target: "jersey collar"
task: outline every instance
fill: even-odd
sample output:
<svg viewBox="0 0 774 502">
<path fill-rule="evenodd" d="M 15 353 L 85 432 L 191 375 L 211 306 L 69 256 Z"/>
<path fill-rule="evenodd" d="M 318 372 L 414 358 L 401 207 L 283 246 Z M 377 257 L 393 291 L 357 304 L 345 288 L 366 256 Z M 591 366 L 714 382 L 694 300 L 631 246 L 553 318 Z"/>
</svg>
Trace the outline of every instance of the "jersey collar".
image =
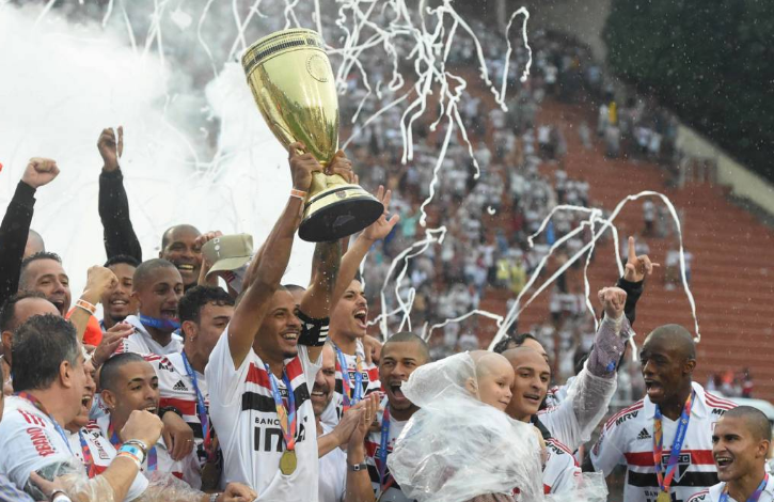
<svg viewBox="0 0 774 502">
<path fill-rule="evenodd" d="M 698 418 L 704 418 L 708 416 L 708 407 L 706 403 L 705 390 L 701 385 L 695 382 L 692 382 L 692 387 L 696 394 L 696 398 L 692 406 L 691 415 Z M 646 418 L 653 419 L 655 416 L 655 411 L 656 407 L 650 400 L 647 395 L 644 399 L 644 410 Z"/>
</svg>

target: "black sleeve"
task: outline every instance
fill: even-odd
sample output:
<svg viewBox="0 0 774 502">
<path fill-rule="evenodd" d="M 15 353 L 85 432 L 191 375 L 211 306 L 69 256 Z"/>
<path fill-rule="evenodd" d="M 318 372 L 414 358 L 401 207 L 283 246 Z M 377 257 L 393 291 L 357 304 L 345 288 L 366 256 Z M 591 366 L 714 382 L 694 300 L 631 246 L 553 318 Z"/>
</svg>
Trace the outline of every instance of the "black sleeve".
<svg viewBox="0 0 774 502">
<path fill-rule="evenodd" d="M 616 286 L 622 289 L 627 293 L 627 297 L 624 312 L 632 327 L 633 326 L 636 318 L 636 305 L 640 298 L 644 290 L 644 280 L 639 282 L 632 282 L 628 281 L 621 277 L 617 282 Z"/>
<path fill-rule="evenodd" d="M 104 239 L 106 252 L 108 259 L 117 255 L 129 255 L 142 262 L 142 252 L 140 244 L 134 230 L 130 219 L 128 199 L 123 183 L 123 176 L 120 170 L 110 172 L 102 172 L 99 179 L 99 200 L 98 205 L 99 213 L 104 229 Z"/>
<path fill-rule="evenodd" d="M 9 297 L 17 292 L 22 262 L 33 214 L 35 200 L 34 196 L 36 189 L 25 183 L 20 181 L 18 185 L 0 226 L 0 305 L 6 301 Z"/>
</svg>

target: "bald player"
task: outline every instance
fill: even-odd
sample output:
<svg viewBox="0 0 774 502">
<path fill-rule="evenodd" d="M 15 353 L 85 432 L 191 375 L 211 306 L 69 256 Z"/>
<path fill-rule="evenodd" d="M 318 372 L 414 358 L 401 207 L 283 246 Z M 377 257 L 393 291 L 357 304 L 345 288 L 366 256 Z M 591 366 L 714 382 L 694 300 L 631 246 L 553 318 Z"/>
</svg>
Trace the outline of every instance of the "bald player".
<svg viewBox="0 0 774 502">
<path fill-rule="evenodd" d="M 712 434 L 713 456 L 718 472 L 718 477 L 721 482 L 693 496 L 689 502 L 743 502 L 747 501 L 770 502 L 774 500 L 774 481 L 765 469 L 767 456 L 772 438 L 771 424 L 766 416 L 758 409 L 747 406 L 740 406 L 729 411 L 718 421 Z"/>
<path fill-rule="evenodd" d="M 651 502 L 686 501 L 696 494 L 718 483 L 717 469 L 712 457 L 712 432 L 718 420 L 729 410 L 734 408 L 735 404 L 706 392 L 692 377 L 696 364 L 695 346 L 691 334 L 680 325 L 665 325 L 656 329 L 648 335 L 640 353 L 640 359 L 647 392 L 646 397 L 615 415 L 607 422 L 590 454 L 590 465 L 608 476 L 616 465 L 626 465 L 627 469 L 624 502 Z"/>
<path fill-rule="evenodd" d="M 154 354 L 163 356 L 180 353 L 183 348 L 182 337 L 175 332 L 180 328 L 178 317 L 178 305 L 183 293 L 183 280 L 177 267 L 172 263 L 163 259 L 151 259 L 141 264 L 135 271 L 133 278 L 133 288 L 132 297 L 138 302 L 139 315 L 130 315 L 124 320 L 135 328 L 135 332 L 124 340 L 115 352 L 120 353 L 131 352 L 143 355 Z"/>
</svg>

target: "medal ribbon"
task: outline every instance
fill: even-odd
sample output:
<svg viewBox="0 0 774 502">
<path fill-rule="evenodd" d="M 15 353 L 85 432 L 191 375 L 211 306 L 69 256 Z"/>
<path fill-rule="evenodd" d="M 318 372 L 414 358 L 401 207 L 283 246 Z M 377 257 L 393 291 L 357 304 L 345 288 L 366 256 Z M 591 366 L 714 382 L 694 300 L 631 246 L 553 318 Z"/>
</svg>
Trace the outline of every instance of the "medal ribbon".
<svg viewBox="0 0 774 502">
<path fill-rule="evenodd" d="M 160 319 L 140 314 L 139 313 L 139 318 L 141 323 L 146 327 L 150 327 L 161 330 L 166 331 L 177 331 L 180 327 L 180 323 L 176 320 Z"/>
<path fill-rule="evenodd" d="M 147 470 L 151 472 L 156 470 L 158 465 L 156 447 L 155 445 L 151 447 L 147 454 Z M 112 421 L 109 423 L 108 430 L 109 440 L 116 450 L 120 449 L 123 443 L 120 439 L 117 433 L 114 429 Z"/>
<path fill-rule="evenodd" d="M 24 391 L 16 393 L 17 397 L 27 400 L 50 419 L 53 424 L 56 431 L 61 436 L 71 455 L 73 455 L 72 449 L 70 447 L 69 441 L 65 432 L 61 425 L 48 413 L 44 406 L 36 397 L 29 393 Z"/>
<path fill-rule="evenodd" d="M 662 473 L 663 440 L 662 419 L 662 415 L 659 405 L 655 406 L 654 427 L 654 433 L 653 437 L 654 445 L 654 462 L 658 481 L 662 492 L 667 493 L 670 487 L 675 474 L 676 474 L 679 457 L 689 424 L 692 405 L 695 398 L 695 390 L 688 397 L 685 403 L 678 425 L 665 473 Z"/>
<path fill-rule="evenodd" d="M 348 363 L 344 354 L 338 346 L 334 344 L 335 349 L 337 353 L 337 363 L 338 369 L 342 376 L 343 412 L 347 410 L 361 401 L 363 392 L 362 385 L 362 361 L 359 355 L 356 355 L 356 366 L 355 381 L 353 385 L 350 379 Z M 354 392 L 352 387 L 354 384 Z"/>
<path fill-rule="evenodd" d="M 390 420 L 389 403 L 386 403 L 383 413 L 381 431 L 379 455 L 378 454 L 379 462 L 380 488 L 381 495 L 393 482 L 392 476 L 389 483 L 385 483 L 385 476 L 387 465 L 388 448 L 390 429 Z"/>
<path fill-rule="evenodd" d="M 756 490 L 747 500 L 747 502 L 758 502 L 759 499 L 762 493 L 765 489 L 768 483 L 769 479 L 769 474 L 767 473 L 762 481 Z M 728 485 L 726 484 L 723 489 L 718 502 L 728 502 L 729 497 L 728 492 Z"/>
<path fill-rule="evenodd" d="M 287 390 L 288 396 L 288 402 L 287 411 L 281 395 L 278 382 L 276 378 L 271 371 L 267 363 L 265 366 L 270 379 L 271 389 L 276 408 L 286 445 L 286 450 L 293 451 L 295 448 L 296 437 L 295 436 L 297 419 L 296 415 L 295 396 L 290 381 L 284 368 L 283 369 L 282 378 Z"/>
<path fill-rule="evenodd" d="M 90 479 L 94 478 L 97 474 L 92 455 L 90 448 L 81 430 L 79 430 L 78 433 L 80 443 L 87 474 Z"/>
<path fill-rule="evenodd" d="M 204 397 L 198 385 L 198 378 L 190 363 L 184 350 L 182 353 L 182 357 L 187 374 L 192 382 L 197 399 L 197 414 L 202 426 L 204 441 L 204 447 L 206 452 L 210 455 L 211 437 L 211 430 L 209 426 L 209 419 L 205 402 Z"/>
</svg>

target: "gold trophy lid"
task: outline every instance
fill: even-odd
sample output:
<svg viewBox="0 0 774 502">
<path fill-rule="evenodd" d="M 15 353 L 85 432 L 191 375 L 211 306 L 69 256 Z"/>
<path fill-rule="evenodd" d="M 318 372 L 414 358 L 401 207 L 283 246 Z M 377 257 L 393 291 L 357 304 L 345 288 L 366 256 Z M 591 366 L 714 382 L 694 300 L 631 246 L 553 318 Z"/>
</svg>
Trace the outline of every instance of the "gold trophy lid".
<svg viewBox="0 0 774 502">
<path fill-rule="evenodd" d="M 250 46 L 242 57 L 242 63 L 245 73 L 248 77 L 254 68 L 268 60 L 287 50 L 295 50 L 305 48 L 311 48 L 324 50 L 324 44 L 319 34 L 315 30 L 297 28 L 278 31 L 268 35 L 260 39 Z"/>
</svg>

